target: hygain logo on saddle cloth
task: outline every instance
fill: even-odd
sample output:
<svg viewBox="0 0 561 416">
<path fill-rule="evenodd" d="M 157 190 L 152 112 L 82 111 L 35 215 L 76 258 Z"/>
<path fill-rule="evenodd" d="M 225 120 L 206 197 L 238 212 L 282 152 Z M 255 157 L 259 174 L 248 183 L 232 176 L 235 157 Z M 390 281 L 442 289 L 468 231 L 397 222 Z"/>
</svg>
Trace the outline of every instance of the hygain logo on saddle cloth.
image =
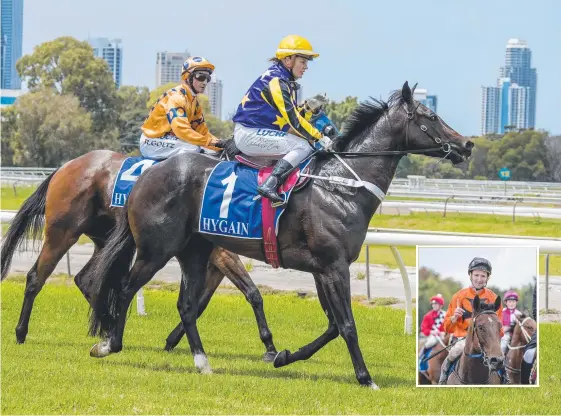
<svg viewBox="0 0 561 416">
<path fill-rule="evenodd" d="M 158 160 L 147 159 L 142 157 L 130 157 L 125 159 L 119 170 L 114 186 L 111 199 L 110 207 L 124 207 L 130 193 L 138 177 L 150 167 L 159 162 Z"/>
<path fill-rule="evenodd" d="M 276 237 L 278 233 L 278 222 L 287 205 L 277 209 L 271 208 L 269 200 L 259 197 L 256 188 L 270 173 L 272 168 L 261 169 L 260 171 L 237 162 L 223 161 L 216 165 L 209 177 L 205 186 L 199 224 L 199 232 L 204 233 L 250 239 L 263 239 L 265 233 L 266 238 L 265 251 L 271 254 L 272 258 L 267 254 L 267 258 L 274 267 L 278 267 L 276 256 Z M 307 161 L 290 175 L 281 189 L 287 201 L 299 178 L 299 172 L 311 162 Z M 275 239 L 274 246 L 275 256 L 268 247 L 272 239 Z"/>
</svg>

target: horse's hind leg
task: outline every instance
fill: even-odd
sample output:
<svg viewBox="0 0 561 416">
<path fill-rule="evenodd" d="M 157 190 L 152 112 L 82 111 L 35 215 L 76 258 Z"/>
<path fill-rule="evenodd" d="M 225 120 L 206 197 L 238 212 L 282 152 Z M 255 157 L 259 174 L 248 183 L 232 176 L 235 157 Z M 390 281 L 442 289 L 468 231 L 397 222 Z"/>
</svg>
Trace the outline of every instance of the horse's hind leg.
<svg viewBox="0 0 561 416">
<path fill-rule="evenodd" d="M 180 297 L 178 303 L 178 308 L 191 350 L 196 368 L 202 373 L 208 373 L 212 372 L 206 355 L 204 351 L 198 330 L 196 324 L 198 313 L 198 303 L 204 289 L 206 271 L 209 258 L 214 245 L 198 235 L 193 235 L 181 254 L 177 256 L 183 272 L 183 279 L 180 291 Z"/>
<path fill-rule="evenodd" d="M 332 313 L 323 288 L 315 273 L 314 276 L 318 297 L 321 305 L 329 321 L 327 330 L 315 340 L 309 344 L 301 348 L 293 354 L 287 350 L 281 351 L 274 360 L 274 364 L 275 368 L 284 366 L 300 360 L 307 360 L 324 346 L 339 335 L 339 332 Z"/>
<path fill-rule="evenodd" d="M 266 349 L 263 357 L 264 361 L 269 362 L 273 361 L 278 352 L 273 343 L 272 334 L 268 326 L 263 307 L 263 299 L 259 291 L 237 255 L 221 248 L 216 248 L 211 255 L 211 261 L 216 267 L 220 269 L 221 273 L 226 275 L 230 280 L 244 295 L 246 299 L 252 306 L 258 326 L 260 338 Z"/>
<path fill-rule="evenodd" d="M 27 275 L 24 299 L 20 316 L 16 329 L 16 337 L 17 343 L 24 343 L 28 332 L 28 327 L 32 309 L 36 297 L 43 287 L 47 279 L 52 273 L 59 261 L 70 248 L 78 240 L 78 236 L 68 230 L 63 231 L 52 228 L 48 228 L 45 235 L 44 243 L 39 256 L 37 260 Z"/>
</svg>

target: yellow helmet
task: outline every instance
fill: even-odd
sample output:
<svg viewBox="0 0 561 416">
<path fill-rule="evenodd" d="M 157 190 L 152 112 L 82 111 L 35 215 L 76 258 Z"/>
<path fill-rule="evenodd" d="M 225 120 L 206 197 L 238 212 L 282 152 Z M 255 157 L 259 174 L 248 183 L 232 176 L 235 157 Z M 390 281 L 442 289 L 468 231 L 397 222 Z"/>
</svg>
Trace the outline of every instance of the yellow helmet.
<svg viewBox="0 0 561 416">
<path fill-rule="evenodd" d="M 314 58 L 319 57 L 319 54 L 314 52 L 311 44 L 308 40 L 303 37 L 296 35 L 289 35 L 282 39 L 278 46 L 276 53 L 276 59 L 282 59 L 288 56 L 295 55 L 301 55 L 309 57 L 310 59 Z"/>
<path fill-rule="evenodd" d="M 196 71 L 202 70 L 210 73 L 214 72 L 215 66 L 208 61 L 208 60 L 203 57 L 199 57 L 195 56 L 196 57 L 190 57 L 184 62 L 182 71 L 181 76 L 182 80 L 186 80 L 189 75 Z"/>
</svg>

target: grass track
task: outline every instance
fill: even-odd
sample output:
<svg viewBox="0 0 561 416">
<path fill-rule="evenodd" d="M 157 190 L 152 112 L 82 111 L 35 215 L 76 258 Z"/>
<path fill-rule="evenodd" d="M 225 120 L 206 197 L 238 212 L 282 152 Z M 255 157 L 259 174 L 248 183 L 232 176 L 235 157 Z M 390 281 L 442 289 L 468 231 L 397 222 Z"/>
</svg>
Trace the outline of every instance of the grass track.
<svg viewBox="0 0 561 416">
<path fill-rule="evenodd" d="M 385 307 L 369 308 L 355 303 L 354 309 L 362 350 L 370 372 L 383 390 L 375 392 L 357 386 L 346 345 L 341 339 L 335 340 L 309 360 L 278 369 L 259 360 L 264 350 L 258 338 L 253 313 L 241 295 L 217 295 L 198 324 L 214 373 L 208 377 L 196 374 L 185 339 L 172 354 L 161 351 L 168 332 L 177 323 L 176 292 L 146 291 L 147 317 L 138 317 L 134 308 L 129 319 L 123 352 L 102 360 L 91 359 L 87 352 L 95 340 L 86 336 L 87 304 L 74 286 L 48 284 L 37 300 L 26 345 L 16 345 L 14 331 L 20 310 L 24 287 L 22 283 L 7 281 L 2 284 L 2 414 L 13 414 L 336 414 L 558 414 L 561 392 L 559 388 L 561 369 L 561 324 L 541 324 L 541 386 L 537 389 L 424 389 L 415 387 L 415 337 L 402 335 L 404 311 Z M 300 299 L 293 295 L 264 296 L 265 308 L 277 347 L 294 350 L 318 336 L 326 328 L 326 321 L 316 299 Z"/>
</svg>

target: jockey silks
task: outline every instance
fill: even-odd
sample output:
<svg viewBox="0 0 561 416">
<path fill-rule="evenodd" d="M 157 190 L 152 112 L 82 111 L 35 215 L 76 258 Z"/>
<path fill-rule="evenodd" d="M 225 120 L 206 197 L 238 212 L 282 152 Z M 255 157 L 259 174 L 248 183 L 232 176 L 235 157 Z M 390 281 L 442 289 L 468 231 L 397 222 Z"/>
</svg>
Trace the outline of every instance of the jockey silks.
<svg viewBox="0 0 561 416">
<path fill-rule="evenodd" d="M 321 140 L 322 134 L 303 117 L 299 114 L 297 106 L 297 95 L 293 77 L 290 71 L 281 64 L 277 63 L 267 69 L 251 86 L 241 101 L 233 118 L 234 123 L 238 123 L 246 127 L 252 128 L 274 130 L 286 132 L 291 128 L 300 136 L 309 140 Z"/>
<path fill-rule="evenodd" d="M 210 133 L 204 119 L 203 111 L 196 95 L 192 92 L 188 86 L 184 84 L 180 84 L 164 93 L 157 101 L 151 109 L 149 114 L 142 127 L 142 131 L 147 138 L 155 139 L 159 139 L 171 133 L 181 140 L 185 141 L 196 146 L 202 146 L 214 150 L 220 150 L 208 144 L 214 137 Z"/>
</svg>

